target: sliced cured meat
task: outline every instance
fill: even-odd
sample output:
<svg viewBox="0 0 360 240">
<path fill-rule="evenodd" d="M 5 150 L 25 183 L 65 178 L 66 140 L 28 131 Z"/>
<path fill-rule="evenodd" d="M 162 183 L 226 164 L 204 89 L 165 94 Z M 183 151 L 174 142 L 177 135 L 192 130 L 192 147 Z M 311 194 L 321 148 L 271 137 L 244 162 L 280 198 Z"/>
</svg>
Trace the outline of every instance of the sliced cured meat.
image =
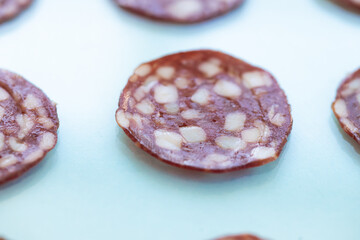
<svg viewBox="0 0 360 240">
<path fill-rule="evenodd" d="M 4 70 L 0 70 L 0 184 L 4 183 L 19 176 L 38 163 L 45 157 L 46 153 L 53 149 L 57 141 L 57 131 L 59 123 L 55 106 L 42 91 L 18 75 Z"/>
<path fill-rule="evenodd" d="M 197 22 L 209 19 L 223 14 L 239 6 L 244 0 L 150 0 L 114 0 L 119 6 L 134 12 L 156 19 L 174 22 L 185 23 L 190 23 Z"/>
<path fill-rule="evenodd" d="M 0 0 L 0 23 L 1 23 L 13 18 L 19 14 L 31 4 L 33 0 Z"/>
<path fill-rule="evenodd" d="M 360 0 L 349 0 L 352 5 L 357 7 L 360 8 Z"/>
<path fill-rule="evenodd" d="M 263 240 L 257 237 L 252 235 L 247 234 L 245 235 L 238 235 L 223 237 L 216 240 Z"/>
<path fill-rule="evenodd" d="M 138 67 L 130 78 L 120 97 L 119 107 L 116 113 L 116 120 L 126 133 L 138 146 L 159 159 L 171 164 L 187 168 L 216 172 L 223 172 L 243 168 L 259 166 L 275 160 L 279 155 L 286 141 L 292 126 L 292 118 L 290 112 L 290 108 L 285 95 L 274 78 L 267 72 L 228 55 L 215 51 L 203 50 L 174 54 L 143 64 Z"/>
<path fill-rule="evenodd" d="M 333 102 L 332 107 L 334 113 L 344 131 L 354 139 L 360 144 L 360 121 L 359 117 L 360 113 L 360 69 L 348 77 L 343 81 L 338 89 L 335 101 Z"/>
<path fill-rule="evenodd" d="M 336 0 L 341 4 L 342 4 L 346 6 L 352 7 L 360 9 L 360 0 Z"/>
<path fill-rule="evenodd" d="M 348 0 L 350 4 L 351 4 L 356 7 L 360 8 L 360 0 Z"/>
</svg>

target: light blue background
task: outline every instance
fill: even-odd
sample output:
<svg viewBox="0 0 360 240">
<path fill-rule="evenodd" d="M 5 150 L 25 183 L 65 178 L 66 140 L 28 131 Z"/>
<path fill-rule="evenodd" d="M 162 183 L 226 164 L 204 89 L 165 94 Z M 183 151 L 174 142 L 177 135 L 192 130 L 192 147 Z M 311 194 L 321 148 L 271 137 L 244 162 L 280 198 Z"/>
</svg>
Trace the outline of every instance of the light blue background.
<svg viewBox="0 0 360 240">
<path fill-rule="evenodd" d="M 0 26 L 0 66 L 21 74 L 44 90 L 58 105 L 58 111 L 61 122 L 58 145 L 41 163 L 24 177 L 0 188 L 0 233 L 13 240 L 113 239 L 204 240 L 232 233 L 251 232 L 276 240 L 360 240 L 360 148 L 339 129 L 330 108 L 337 86 L 346 75 L 360 66 L 360 16 L 344 10 L 325 0 L 249 0 L 239 9 L 225 16 L 202 24 L 187 26 L 160 23 L 137 17 L 118 8 L 109 0 L 90 0 L 62 1 L 38 0 L 28 11 L 15 20 Z M 293 110 L 294 126 L 288 143 L 278 161 L 259 168 L 220 175 L 207 174 L 178 169 L 159 162 L 134 146 L 116 124 L 114 117 L 120 92 L 137 64 L 171 53 L 198 48 L 209 48 L 224 51 L 268 70 L 274 74 L 287 94 Z"/>
</svg>

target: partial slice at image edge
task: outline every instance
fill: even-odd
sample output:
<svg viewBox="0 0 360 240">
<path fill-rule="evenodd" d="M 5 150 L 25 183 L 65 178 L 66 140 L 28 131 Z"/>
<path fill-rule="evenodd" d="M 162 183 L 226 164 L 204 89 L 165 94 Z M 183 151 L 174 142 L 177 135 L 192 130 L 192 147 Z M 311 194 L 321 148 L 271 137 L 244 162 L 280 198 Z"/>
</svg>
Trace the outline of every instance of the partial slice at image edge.
<svg viewBox="0 0 360 240">
<path fill-rule="evenodd" d="M 4 70 L 0 70 L 0 184 L 2 184 L 19 177 L 42 160 L 50 150 L 54 148 L 57 142 L 57 130 L 59 126 L 59 122 L 55 103 L 50 100 L 41 90 L 17 74 Z"/>
<path fill-rule="evenodd" d="M 257 236 L 250 234 L 242 234 L 240 235 L 234 235 L 218 238 L 215 240 L 265 240 L 265 239 L 257 237 Z"/>
<path fill-rule="evenodd" d="M 360 67 L 358 70 L 348 76 L 340 85 L 337 91 L 335 100 L 332 105 L 332 109 L 342 129 L 352 138 L 358 143 L 360 144 L 360 121 L 358 117 L 360 113 Z"/>
<path fill-rule="evenodd" d="M 20 14 L 32 4 L 33 0 L 0 0 L 0 24 L 4 22 L 8 21 L 14 18 Z"/>
<path fill-rule="evenodd" d="M 144 0 L 114 0 L 117 5 L 127 10 L 146 17 L 148 18 L 170 22 L 179 23 L 193 23 L 200 22 L 223 15 L 239 7 L 245 0 L 221 0 L 217 1 L 211 0 L 150 0 L 152 1 Z"/>
</svg>

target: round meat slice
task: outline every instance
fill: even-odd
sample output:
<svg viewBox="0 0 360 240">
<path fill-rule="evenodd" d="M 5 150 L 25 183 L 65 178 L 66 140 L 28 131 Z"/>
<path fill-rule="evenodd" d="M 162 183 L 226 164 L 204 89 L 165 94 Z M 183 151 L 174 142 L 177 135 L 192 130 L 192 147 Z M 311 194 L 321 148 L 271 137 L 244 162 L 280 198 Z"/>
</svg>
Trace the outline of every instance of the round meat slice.
<svg viewBox="0 0 360 240">
<path fill-rule="evenodd" d="M 344 80 L 338 89 L 336 99 L 332 104 L 332 108 L 335 114 L 335 115 L 344 131 L 354 139 L 360 144 L 360 121 L 359 117 L 360 113 L 360 69 L 359 69 Z"/>
<path fill-rule="evenodd" d="M 203 21 L 221 15 L 234 9 L 240 5 L 244 0 L 150 0 L 114 0 L 118 5 L 133 12 L 155 19 L 181 23 L 191 23 Z"/>
<path fill-rule="evenodd" d="M 216 240 L 263 240 L 257 237 L 252 235 L 247 234 L 245 235 L 238 235 L 223 237 Z"/>
<path fill-rule="evenodd" d="M 0 0 L 0 23 L 1 23 L 13 18 L 19 14 L 30 5 L 33 1 L 34 0 Z"/>
<path fill-rule="evenodd" d="M 120 97 L 119 107 L 116 113 L 116 120 L 130 138 L 139 146 L 154 156 L 168 163 L 187 168 L 216 172 L 221 172 L 262 165 L 277 159 L 286 141 L 292 126 L 292 119 L 288 102 L 286 97 L 274 78 L 267 72 L 228 55 L 215 51 L 203 50 L 174 54 L 139 66 L 129 80 Z"/>
<path fill-rule="evenodd" d="M 18 75 L 4 70 L 0 70 L 0 184 L 4 183 L 21 175 L 26 171 L 38 163 L 45 157 L 46 153 L 53 149 L 57 141 L 57 131 L 59 124 L 55 104 L 39 89 Z"/>
</svg>

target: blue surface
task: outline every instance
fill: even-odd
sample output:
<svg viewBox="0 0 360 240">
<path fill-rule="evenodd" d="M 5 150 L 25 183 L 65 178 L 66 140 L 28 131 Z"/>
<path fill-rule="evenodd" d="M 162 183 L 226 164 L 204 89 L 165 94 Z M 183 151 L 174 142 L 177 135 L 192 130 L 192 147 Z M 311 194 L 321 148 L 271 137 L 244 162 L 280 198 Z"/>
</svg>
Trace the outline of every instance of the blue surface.
<svg viewBox="0 0 360 240">
<path fill-rule="evenodd" d="M 225 16 L 202 24 L 186 26 L 160 23 L 137 17 L 117 8 L 110 0 L 47 1 L 38 0 L 28 11 L 15 20 L 0 26 L 0 66 L 19 73 L 40 87 L 57 103 L 61 122 L 58 145 L 41 164 L 19 180 L 0 187 L 0 233 L 12 240 L 115 239 L 204 240 L 228 234 L 250 232 L 276 240 L 317 240 L 360 239 L 360 148 L 339 129 L 330 108 L 337 86 L 346 75 L 360 66 L 360 16 L 345 10 L 325 0 L 250 0 L 239 9 Z M 287 94 L 293 110 L 294 126 L 290 139 L 278 161 L 259 168 L 220 175 L 207 174 L 178 169 L 159 162 L 134 146 L 116 124 L 114 117 L 120 92 L 137 64 L 171 53 L 198 48 L 209 48 L 224 51 L 268 70 L 274 74 Z"/>
</svg>

